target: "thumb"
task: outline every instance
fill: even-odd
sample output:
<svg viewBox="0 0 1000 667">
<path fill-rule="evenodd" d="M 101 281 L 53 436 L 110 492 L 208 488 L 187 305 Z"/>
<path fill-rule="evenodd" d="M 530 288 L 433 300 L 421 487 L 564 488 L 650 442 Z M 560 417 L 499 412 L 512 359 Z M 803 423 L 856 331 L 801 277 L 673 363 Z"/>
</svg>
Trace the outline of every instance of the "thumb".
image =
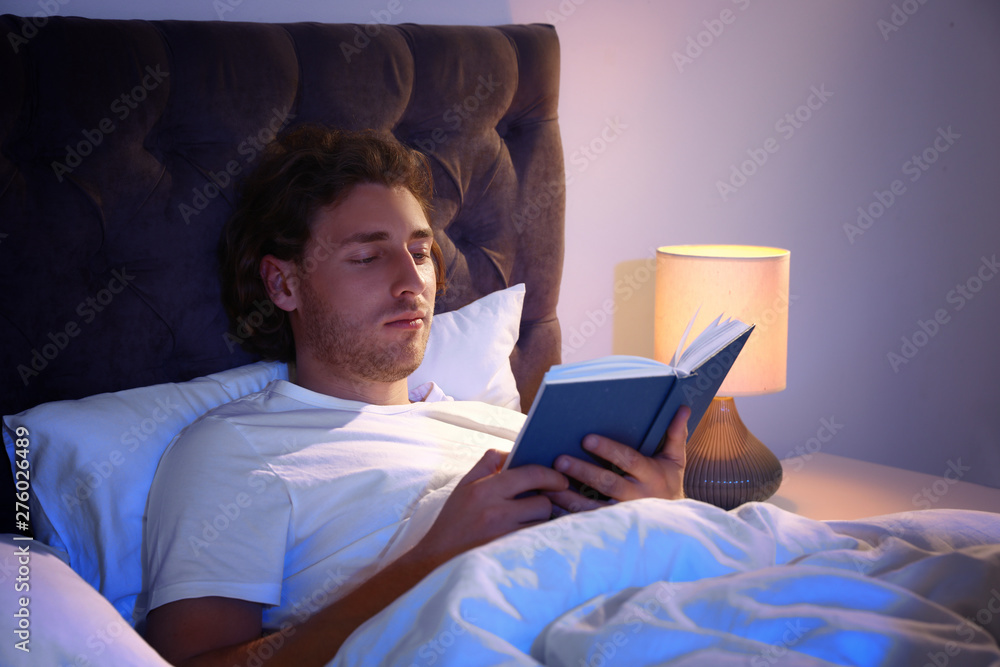
<svg viewBox="0 0 1000 667">
<path fill-rule="evenodd" d="M 500 471 L 508 454 L 495 449 L 488 449 L 480 459 L 459 482 L 457 486 L 465 486 Z"/>
<path fill-rule="evenodd" d="M 668 460 L 683 468 L 686 463 L 686 447 L 688 436 L 688 420 L 692 410 L 687 406 L 681 406 L 669 426 L 667 432 L 666 441 L 661 451 L 657 454 L 657 458 Z"/>
</svg>

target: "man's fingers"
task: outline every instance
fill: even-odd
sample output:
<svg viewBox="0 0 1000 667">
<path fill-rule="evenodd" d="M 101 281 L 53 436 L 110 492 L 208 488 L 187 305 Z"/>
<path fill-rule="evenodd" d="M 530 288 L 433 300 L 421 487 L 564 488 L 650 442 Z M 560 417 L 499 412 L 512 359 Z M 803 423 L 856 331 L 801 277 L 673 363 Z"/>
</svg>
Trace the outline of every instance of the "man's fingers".
<svg viewBox="0 0 1000 667">
<path fill-rule="evenodd" d="M 634 449 L 609 438 L 593 434 L 587 435 L 582 442 L 583 448 L 595 457 L 612 464 L 614 470 L 573 456 L 563 455 L 557 458 L 554 465 L 556 470 L 611 498 L 621 501 L 644 497 L 676 498 L 683 497 L 681 487 L 686 459 L 687 423 L 691 412 L 689 407 L 683 406 L 675 414 L 668 428 L 663 448 L 652 458 L 644 456 Z M 556 496 L 552 499 L 559 507 L 565 507 L 566 503 L 581 502 L 578 498 Z M 594 507 L 594 503 L 586 503 L 589 509 Z"/>
<path fill-rule="evenodd" d="M 686 445 L 688 437 L 688 423 L 691 413 L 690 407 L 682 406 L 675 415 L 668 428 L 666 441 L 661 451 L 657 454 L 658 458 L 669 460 L 682 468 L 686 465 Z"/>
<path fill-rule="evenodd" d="M 546 521 L 551 518 L 552 512 L 552 501 L 546 496 L 550 493 L 560 493 L 558 492 L 543 492 L 543 493 L 516 500 L 518 505 L 519 523 L 523 526 Z"/>
<path fill-rule="evenodd" d="M 562 455 L 555 462 L 556 469 L 568 476 L 605 495 L 620 500 L 628 499 L 627 490 L 629 482 L 620 475 L 608 469 L 574 457 Z"/>
<path fill-rule="evenodd" d="M 645 458 L 635 449 L 606 437 L 590 434 L 585 437 L 582 442 L 582 447 L 591 454 L 610 463 L 629 474 L 635 475 L 642 472 L 647 463 Z"/>
<path fill-rule="evenodd" d="M 550 468 L 535 464 L 530 464 L 509 469 L 502 474 L 506 477 L 504 482 L 505 496 L 511 498 L 528 491 L 562 491 L 569 487 L 569 482 L 565 475 Z"/>
<path fill-rule="evenodd" d="M 507 455 L 506 453 L 495 449 L 488 449 L 480 459 L 465 475 L 459 482 L 457 486 L 465 486 L 490 475 L 498 472 L 502 467 Z"/>
<path fill-rule="evenodd" d="M 480 492 L 490 495 L 495 493 L 497 498 L 512 499 L 528 491 L 560 491 L 569 487 L 569 481 L 565 476 L 550 468 L 535 464 L 526 465 L 500 472 L 508 453 L 490 448 L 459 482 L 456 488 L 467 487 L 481 481 L 488 481 L 490 487 L 501 490 L 486 491 L 481 488 Z M 493 487 L 493 480 L 486 480 L 494 475 L 500 487 Z"/>
<path fill-rule="evenodd" d="M 552 504 L 571 513 L 591 510 L 606 506 L 606 502 L 600 501 L 593 498 L 589 498 L 571 489 L 565 491 L 555 492 L 547 492 L 545 495 L 551 500 Z"/>
</svg>

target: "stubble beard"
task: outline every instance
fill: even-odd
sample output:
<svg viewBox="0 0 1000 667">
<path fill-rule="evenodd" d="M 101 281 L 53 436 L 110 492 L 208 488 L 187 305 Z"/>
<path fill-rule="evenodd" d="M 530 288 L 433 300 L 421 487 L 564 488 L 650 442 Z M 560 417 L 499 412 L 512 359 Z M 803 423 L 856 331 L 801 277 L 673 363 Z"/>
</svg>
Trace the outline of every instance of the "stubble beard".
<svg viewBox="0 0 1000 667">
<path fill-rule="evenodd" d="M 303 282 L 302 299 L 306 310 L 316 315 L 304 321 L 303 331 L 304 341 L 319 361 L 344 376 L 375 382 L 395 382 L 406 378 L 418 368 L 423 359 L 430 331 L 429 323 L 418 331 L 391 344 L 381 344 L 371 333 L 371 328 L 343 313 L 335 311 L 330 305 L 317 297 L 310 287 Z M 394 313 L 418 310 L 415 303 L 402 302 L 393 311 L 385 313 L 385 317 L 391 317 Z"/>
</svg>

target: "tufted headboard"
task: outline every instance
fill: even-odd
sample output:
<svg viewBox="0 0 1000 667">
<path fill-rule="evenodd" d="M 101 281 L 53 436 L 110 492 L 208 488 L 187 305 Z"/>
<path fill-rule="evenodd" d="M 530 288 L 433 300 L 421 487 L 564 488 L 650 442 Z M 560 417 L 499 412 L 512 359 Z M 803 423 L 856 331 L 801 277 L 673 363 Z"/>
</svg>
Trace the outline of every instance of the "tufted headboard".
<svg viewBox="0 0 1000 667">
<path fill-rule="evenodd" d="M 551 26 L 466 27 L 96 20 L 52 17 L 44 23 L 3 15 L 0 28 L 7 38 L 0 52 L 0 314 L 2 414 L 10 414 L 42 402 L 191 378 L 253 361 L 231 341 L 219 296 L 215 251 L 221 225 L 232 209 L 236 182 L 253 167 L 262 145 L 284 126 L 305 122 L 388 131 L 430 157 L 435 183 L 433 229 L 446 259 L 449 289 L 438 301 L 438 312 L 454 309 L 490 292 L 523 281 L 527 286 L 520 340 L 511 361 L 525 408 L 529 407 L 543 372 L 559 359 L 559 328 L 555 312 L 562 266 L 564 199 L 564 168 L 557 118 L 559 56 L 557 36 Z"/>
</svg>

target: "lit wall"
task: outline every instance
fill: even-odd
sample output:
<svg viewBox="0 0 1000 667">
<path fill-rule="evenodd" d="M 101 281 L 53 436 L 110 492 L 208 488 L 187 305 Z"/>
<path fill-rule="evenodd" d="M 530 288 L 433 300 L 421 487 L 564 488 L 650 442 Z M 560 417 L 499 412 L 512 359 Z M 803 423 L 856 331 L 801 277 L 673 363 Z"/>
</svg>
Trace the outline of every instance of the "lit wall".
<svg viewBox="0 0 1000 667">
<path fill-rule="evenodd" d="M 652 354 L 652 258 L 657 245 L 688 243 L 738 243 L 780 246 L 792 250 L 788 389 L 780 394 L 738 400 L 745 422 L 779 457 L 821 451 L 1000 486 L 1000 355 L 994 351 L 1000 324 L 1000 126 L 1000 4 L 981 0 L 881 0 L 862 3 L 729 0 L 670 2 L 553 2 L 545 12 L 526 0 L 512 3 L 514 21 L 556 20 L 564 50 L 561 119 L 568 171 L 568 243 L 560 312 L 568 360 L 612 353 Z"/>
</svg>

